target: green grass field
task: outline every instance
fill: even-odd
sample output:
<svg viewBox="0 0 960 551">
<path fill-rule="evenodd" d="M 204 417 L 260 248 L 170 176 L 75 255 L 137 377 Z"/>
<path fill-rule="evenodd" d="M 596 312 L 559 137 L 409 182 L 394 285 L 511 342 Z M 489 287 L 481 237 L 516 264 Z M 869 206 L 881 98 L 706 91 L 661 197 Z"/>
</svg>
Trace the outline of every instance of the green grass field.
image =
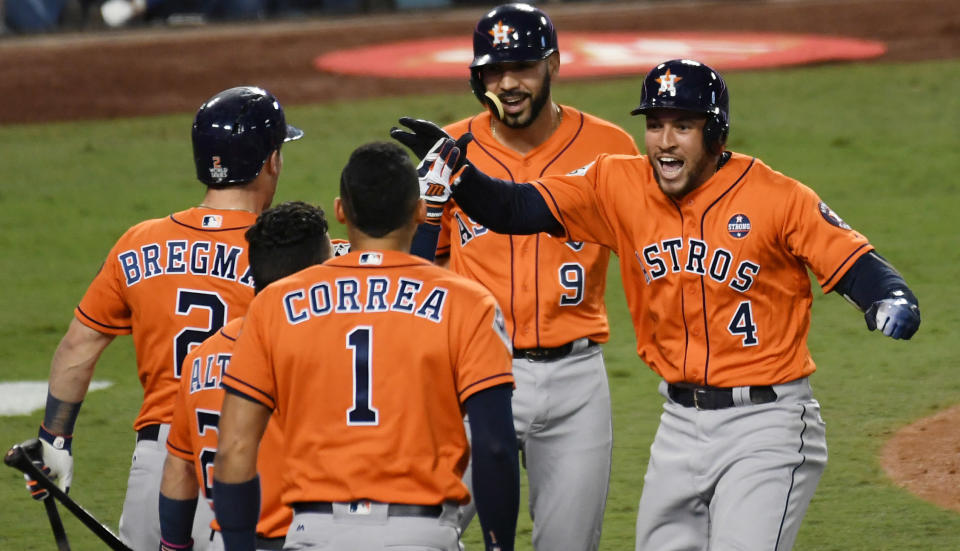
<svg viewBox="0 0 960 551">
<path fill-rule="evenodd" d="M 943 550 L 960 548 L 960 514 L 925 503 L 895 486 L 882 472 L 877 455 L 886 439 L 900 427 L 960 401 L 960 285 L 960 235 L 953 224 L 958 206 L 960 151 L 960 60 L 902 64 L 830 65 L 774 71 L 738 72 L 725 75 L 732 90 L 731 149 L 759 156 L 771 166 L 813 187 L 849 224 L 868 236 L 881 253 L 898 267 L 920 299 L 924 325 L 911 342 L 896 342 L 866 331 L 861 315 L 837 295 L 816 297 L 809 343 L 820 370 L 811 378 L 828 425 L 829 463 L 795 547 L 802 550 Z M 130 224 L 199 203 L 204 189 L 194 178 L 190 140 L 191 113 L 152 118 L 0 128 L 0 159 L 5 170 L 0 182 L 0 287 L 4 292 L 0 320 L 0 378 L 5 381 L 46 379 L 50 357 L 70 319 L 71 312 L 114 241 Z M 289 121 L 306 130 L 305 140 L 284 147 L 285 166 L 276 202 L 300 198 L 331 209 L 341 168 L 353 146 L 386 136 L 400 115 L 421 116 L 445 123 L 473 113 L 478 108 L 466 88 L 462 94 L 399 98 L 287 108 Z M 632 549 L 636 505 L 661 403 L 656 391 L 657 377 L 639 361 L 616 267 L 611 265 L 608 298 L 613 335 L 605 349 L 614 403 L 615 458 L 601 549 L 610 551 Z M 131 424 L 141 401 L 130 338 L 120 338 L 103 355 L 94 378 L 115 382 L 114 386 L 87 396 L 76 431 L 74 488 L 70 494 L 114 530 L 117 526 L 134 439 Z M 0 550 L 54 548 L 43 507 L 27 498 L 19 472 L 4 467 L 0 472 Z M 555 98 L 618 123 L 642 140 L 642 119 L 627 115 L 639 100 L 640 79 L 557 84 Z M 35 435 L 42 412 L 0 419 L 0 446 L 6 447 Z M 65 519 L 74 550 L 103 549 L 98 539 L 72 518 Z M 523 504 L 518 549 L 529 549 L 530 522 Z M 474 525 L 465 536 L 468 549 L 478 549 L 479 532 Z M 333 227 L 334 236 L 345 236 L 342 227 Z"/>
</svg>

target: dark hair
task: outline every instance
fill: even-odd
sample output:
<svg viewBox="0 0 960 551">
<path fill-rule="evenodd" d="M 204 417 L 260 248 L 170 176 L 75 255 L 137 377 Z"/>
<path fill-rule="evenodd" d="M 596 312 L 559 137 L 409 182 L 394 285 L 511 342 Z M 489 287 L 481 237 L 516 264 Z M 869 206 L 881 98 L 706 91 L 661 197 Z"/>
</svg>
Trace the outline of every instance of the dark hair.
<svg viewBox="0 0 960 551">
<path fill-rule="evenodd" d="M 371 237 L 382 237 L 401 227 L 413 217 L 419 196 L 419 188 L 417 172 L 406 152 L 399 145 L 389 142 L 372 142 L 361 146 L 354 150 L 341 174 L 340 195 L 345 215 L 353 227 Z"/>
<path fill-rule="evenodd" d="M 259 292 L 269 284 L 312 265 L 321 263 L 331 256 L 330 244 L 327 236 L 328 226 L 323 210 L 300 201 L 284 202 L 261 213 L 254 224 L 246 231 L 245 236 L 249 244 L 249 260 L 255 284 L 255 292 Z"/>
</svg>

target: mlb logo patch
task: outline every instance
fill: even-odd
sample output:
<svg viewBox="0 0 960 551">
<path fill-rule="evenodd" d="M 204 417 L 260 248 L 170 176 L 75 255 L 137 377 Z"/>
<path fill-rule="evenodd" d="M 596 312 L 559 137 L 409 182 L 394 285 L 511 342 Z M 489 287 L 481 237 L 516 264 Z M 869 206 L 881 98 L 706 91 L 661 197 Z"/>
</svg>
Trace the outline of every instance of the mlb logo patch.
<svg viewBox="0 0 960 551">
<path fill-rule="evenodd" d="M 728 221 L 727 230 L 732 237 L 739 239 L 744 237 L 751 231 L 751 223 L 747 216 L 742 214 L 736 214 Z"/>
<path fill-rule="evenodd" d="M 374 252 L 368 252 L 360 255 L 359 261 L 360 265 L 378 265 L 382 264 L 383 259 L 382 254 Z"/>
<path fill-rule="evenodd" d="M 356 502 L 351 502 L 348 509 L 350 514 L 359 515 L 369 515 L 371 511 L 371 501 L 358 501 Z"/>
<path fill-rule="evenodd" d="M 202 228 L 222 228 L 222 216 L 218 215 L 214 215 L 204 215 L 201 224 Z"/>
</svg>

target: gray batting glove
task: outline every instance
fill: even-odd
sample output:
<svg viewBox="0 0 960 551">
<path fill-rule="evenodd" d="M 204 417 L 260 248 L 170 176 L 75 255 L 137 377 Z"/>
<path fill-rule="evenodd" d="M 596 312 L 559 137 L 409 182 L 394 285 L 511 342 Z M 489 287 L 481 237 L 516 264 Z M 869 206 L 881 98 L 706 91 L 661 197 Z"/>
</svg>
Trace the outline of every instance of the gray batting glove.
<svg viewBox="0 0 960 551">
<path fill-rule="evenodd" d="M 63 492 L 69 492 L 73 474 L 73 461 L 71 448 L 72 444 L 72 436 L 54 435 L 41 426 L 38 436 L 41 443 L 42 463 L 39 467 Z M 39 487 L 32 479 L 24 475 L 27 482 L 27 486 L 35 500 L 41 500 L 47 497 L 48 492 Z"/>
<path fill-rule="evenodd" d="M 886 298 L 875 302 L 865 311 L 865 319 L 868 329 L 872 331 L 878 328 L 885 335 L 895 339 L 909 340 L 917 330 L 921 321 L 919 307 L 901 296 L 892 298 Z"/>
</svg>

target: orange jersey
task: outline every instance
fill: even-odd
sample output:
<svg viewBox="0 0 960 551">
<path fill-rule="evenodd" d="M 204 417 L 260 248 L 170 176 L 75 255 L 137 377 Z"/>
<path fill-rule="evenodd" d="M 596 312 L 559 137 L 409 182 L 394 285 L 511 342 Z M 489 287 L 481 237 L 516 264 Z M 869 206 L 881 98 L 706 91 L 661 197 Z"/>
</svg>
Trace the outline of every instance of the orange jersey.
<svg viewBox="0 0 960 551">
<path fill-rule="evenodd" d="M 212 508 L 213 465 L 218 443 L 218 425 L 224 392 L 221 386 L 222 375 L 228 369 L 236 339 L 240 331 L 242 319 L 237 317 L 187 355 L 176 401 L 173 420 L 167 443 L 169 453 L 194 464 L 199 485 Z M 284 537 L 292 520 L 292 511 L 281 503 L 282 486 L 283 438 L 276 422 L 271 418 L 267 425 L 260 446 L 257 463 L 261 489 L 261 515 L 257 527 L 257 534 L 269 538 Z M 219 525 L 214 521 L 213 528 L 219 531 Z"/>
<path fill-rule="evenodd" d="M 397 252 L 355 251 L 279 280 L 260 292 L 251 304 L 224 384 L 273 409 L 285 438 L 284 502 L 372 500 L 391 503 L 436 504 L 446 501 L 467 502 L 469 493 L 461 480 L 468 458 L 462 403 L 474 393 L 493 386 L 512 383 L 511 360 L 501 314 L 492 295 L 480 285 L 411 255 Z"/>
<path fill-rule="evenodd" d="M 640 357 L 668 382 L 686 382 L 724 387 L 784 383 L 810 374 L 816 369 L 806 344 L 812 299 L 807 266 L 813 271 L 824 292 L 829 292 L 855 261 L 873 248 L 864 236 L 849 228 L 811 189 L 775 171 L 756 159 L 736 153 L 710 180 L 677 202 L 660 192 L 647 156 L 600 156 L 594 164 L 574 175 L 542 179 L 535 184 L 570 239 L 594 242 L 610 247 L 620 256 L 622 280 L 634 324 Z"/>
<path fill-rule="evenodd" d="M 75 315 L 80 322 L 100 332 L 117 335 L 132 334 L 137 357 L 138 375 L 144 390 L 142 407 L 134 423 L 136 431 L 149 424 L 170 423 L 183 359 L 191 349 L 215 333 L 229 320 L 243 315 L 254 293 L 253 280 L 249 272 L 244 232 L 257 220 L 254 212 L 193 208 L 163 218 L 143 222 L 129 229 L 115 244 L 76 310 Z"/>
<path fill-rule="evenodd" d="M 497 234 L 473 221 L 451 200 L 442 219 L 442 228 L 438 242 L 437 255 L 450 254 L 450 269 L 479 282 L 491 290 L 504 310 L 508 330 L 515 348 L 556 347 L 587 336 L 596 342 L 607 342 L 609 334 L 604 298 L 609 250 L 596 245 L 558 239 L 546 234 L 516 236 Z M 528 182 L 549 174 L 564 174 L 584 166 L 602 152 L 635 155 L 638 151 L 631 136 L 613 124 L 570 107 L 564 107 L 561 124 L 546 142 L 526 154 L 521 154 L 501 144 L 491 133 L 490 113 L 486 112 L 446 127 L 447 132 L 456 137 L 470 131 L 476 139 L 468 148 L 469 161 L 486 174 L 509 181 Z"/>
</svg>

